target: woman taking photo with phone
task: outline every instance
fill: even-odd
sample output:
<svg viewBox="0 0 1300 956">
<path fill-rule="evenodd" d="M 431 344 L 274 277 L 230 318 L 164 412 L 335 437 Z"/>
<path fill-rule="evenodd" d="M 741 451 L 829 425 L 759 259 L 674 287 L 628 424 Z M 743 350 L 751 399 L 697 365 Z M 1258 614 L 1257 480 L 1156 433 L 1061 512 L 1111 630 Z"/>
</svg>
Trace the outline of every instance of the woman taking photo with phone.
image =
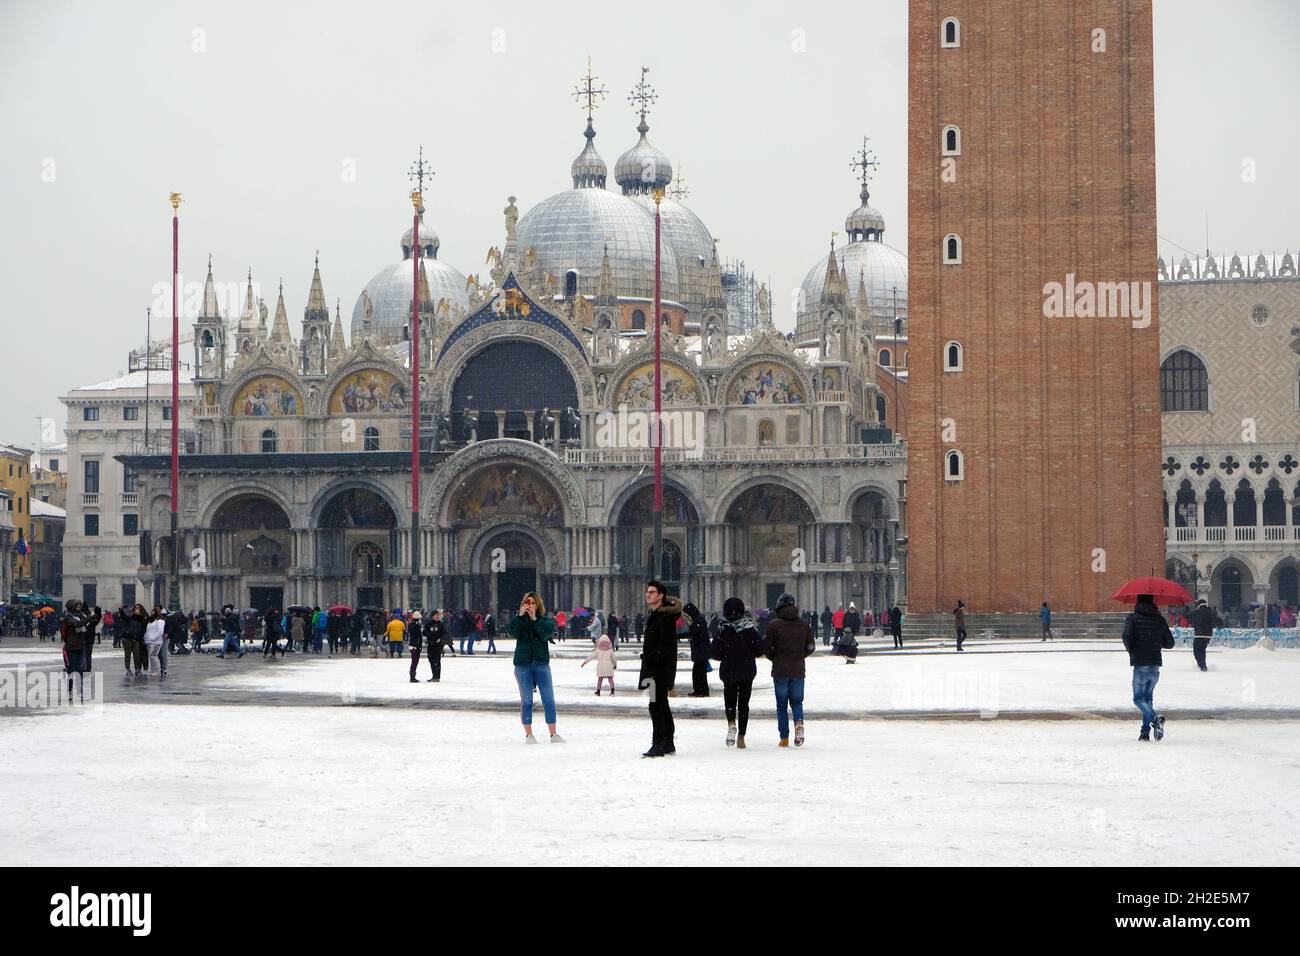
<svg viewBox="0 0 1300 956">
<path fill-rule="evenodd" d="M 523 598 L 517 615 L 508 623 L 507 632 L 517 642 L 513 662 L 521 703 L 521 719 L 528 744 L 537 743 L 532 731 L 533 688 L 540 692 L 546 721 L 552 743 L 562 743 L 563 739 L 556 733 L 556 717 L 548 645 L 555 632 L 555 621 L 546 615 L 543 602 L 537 592 L 528 592 Z"/>
</svg>

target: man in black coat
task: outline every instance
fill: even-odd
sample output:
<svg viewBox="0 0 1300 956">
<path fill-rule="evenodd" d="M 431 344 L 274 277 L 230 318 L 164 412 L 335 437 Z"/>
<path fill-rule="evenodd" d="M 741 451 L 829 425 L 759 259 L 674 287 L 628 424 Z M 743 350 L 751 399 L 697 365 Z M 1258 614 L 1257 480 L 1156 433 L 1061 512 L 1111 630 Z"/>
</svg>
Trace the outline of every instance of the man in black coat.
<svg viewBox="0 0 1300 956">
<path fill-rule="evenodd" d="M 411 662 L 409 670 L 409 683 L 419 683 L 416 674 L 423 646 L 423 614 L 419 611 L 415 611 L 407 625 L 406 634 L 411 653 Z"/>
<path fill-rule="evenodd" d="M 822 627 L 822 640 L 824 645 L 829 645 L 831 636 L 833 629 L 833 613 L 827 604 L 821 615 L 820 619 Z"/>
<path fill-rule="evenodd" d="M 710 638 L 708 628 L 700 611 L 694 604 L 688 603 L 683 606 L 683 611 L 690 623 L 689 640 L 692 665 L 693 689 L 689 697 L 709 697 L 709 689 L 707 677 L 710 657 Z"/>
<path fill-rule="evenodd" d="M 649 709 L 652 722 L 652 745 L 643 757 L 661 757 L 675 753 L 674 735 L 675 729 L 667 694 L 674 683 L 677 669 L 677 641 L 676 626 L 682 611 L 680 599 L 667 595 L 665 586 L 655 579 L 647 584 L 645 598 L 649 614 L 645 622 L 644 643 L 638 688 L 651 690 Z"/>
<path fill-rule="evenodd" d="M 893 640 L 895 648 L 902 648 L 903 644 L 902 634 L 903 614 L 898 606 L 896 605 L 889 609 L 890 630 Z"/>
<path fill-rule="evenodd" d="M 1194 630 L 1193 647 L 1194 656 L 1200 671 L 1207 671 L 1206 656 L 1206 649 L 1213 635 L 1214 628 L 1224 625 L 1217 612 L 1209 607 L 1204 599 L 1198 599 L 1195 609 L 1190 616 L 1190 622 Z"/>
<path fill-rule="evenodd" d="M 441 674 L 441 661 L 444 648 L 451 645 L 451 639 L 446 626 L 441 619 L 441 611 L 435 607 L 430 613 L 430 617 L 423 622 L 422 632 L 427 644 L 426 652 L 428 657 L 431 673 L 430 682 L 439 682 Z"/>
<path fill-rule="evenodd" d="M 1166 619 L 1159 612 L 1151 595 L 1139 595 L 1134 610 L 1125 620 L 1122 637 L 1124 646 L 1128 651 L 1133 672 L 1133 701 L 1143 715 L 1139 741 L 1150 740 L 1149 731 L 1153 729 L 1156 741 L 1163 739 L 1166 718 L 1154 710 L 1153 691 L 1159 678 L 1162 661 L 1162 649 L 1171 649 L 1176 645 Z"/>
</svg>

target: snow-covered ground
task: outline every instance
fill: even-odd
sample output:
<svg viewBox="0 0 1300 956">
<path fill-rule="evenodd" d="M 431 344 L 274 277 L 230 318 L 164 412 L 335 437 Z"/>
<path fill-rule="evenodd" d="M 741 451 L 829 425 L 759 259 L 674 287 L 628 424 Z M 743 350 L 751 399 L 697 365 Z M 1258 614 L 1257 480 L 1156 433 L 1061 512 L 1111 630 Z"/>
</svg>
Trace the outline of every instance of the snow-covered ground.
<svg viewBox="0 0 1300 956">
<path fill-rule="evenodd" d="M 62 713 L 0 720 L 0 750 L 7 754 L 0 831 L 0 859 L 11 865 L 437 864 L 835 864 L 1294 865 L 1300 862 L 1295 794 L 1300 782 L 1294 723 L 1244 721 L 1171 721 L 1164 743 L 1139 744 L 1135 725 L 1116 721 L 810 721 L 806 748 L 778 750 L 771 720 L 755 720 L 745 752 L 725 749 L 723 720 L 680 720 L 677 757 L 642 761 L 649 722 L 585 717 L 561 719 L 566 744 L 524 746 L 514 715 L 375 707 L 288 707 L 115 704 L 95 714 Z"/>
<path fill-rule="evenodd" d="M 864 655 L 851 667 L 822 647 L 808 662 L 807 711 L 847 715 L 925 711 L 979 712 L 985 716 L 1018 712 L 1118 712 L 1136 714 L 1131 701 L 1131 669 L 1124 649 L 1092 642 L 1021 643 L 972 641 L 961 655 L 950 649 Z M 338 694 L 342 701 L 388 699 L 517 702 L 509 645 L 502 642 L 499 655 L 444 656 L 440 684 L 427 683 L 428 662 L 421 660 L 418 685 L 408 683 L 409 659 L 291 657 L 268 664 L 250 654 L 242 660 L 200 661 L 213 671 L 212 683 L 246 690 Z M 1190 649 L 1168 650 L 1154 700 L 1167 710 L 1251 711 L 1300 710 L 1300 650 L 1210 649 L 1208 673 L 1197 670 Z M 636 692 L 637 648 L 625 646 L 616 678 L 618 696 L 594 698 L 595 664 L 580 667 L 585 648 L 569 641 L 551 663 L 558 707 L 576 703 L 593 704 L 612 710 L 645 708 L 646 698 Z M 774 709 L 769 663 L 760 659 L 753 700 L 754 713 L 771 715 Z M 720 712 L 721 688 L 716 672 L 709 677 L 713 696 L 706 701 L 679 696 L 672 705 L 678 712 Z M 677 689 L 684 696 L 691 688 L 690 662 L 680 661 Z"/>
</svg>

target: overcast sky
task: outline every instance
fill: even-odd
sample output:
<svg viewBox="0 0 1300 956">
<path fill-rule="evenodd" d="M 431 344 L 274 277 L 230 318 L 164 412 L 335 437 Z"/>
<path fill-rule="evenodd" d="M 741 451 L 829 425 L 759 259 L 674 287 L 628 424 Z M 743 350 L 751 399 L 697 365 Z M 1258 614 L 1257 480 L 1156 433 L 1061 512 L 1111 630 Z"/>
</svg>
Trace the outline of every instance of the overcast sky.
<svg viewBox="0 0 1300 956">
<path fill-rule="evenodd" d="M 186 281 L 201 282 L 211 252 L 218 280 L 239 281 L 250 267 L 271 309 L 281 275 L 296 335 L 318 247 L 327 299 L 342 298 L 344 323 L 368 278 L 400 257 L 398 240 L 409 221 L 407 170 L 420 143 L 437 173 L 427 195 L 428 219 L 442 239 L 440 257 L 465 273 L 482 272 L 485 250 L 502 242 L 504 197 L 515 193 L 521 210 L 570 185 L 568 166 L 581 149 L 584 118 L 570 95 L 588 57 L 611 94 L 596 114 L 597 146 L 609 166 L 637 139 L 627 94 L 646 64 L 659 95 L 649 138 L 685 170 L 690 205 L 719 239 L 722 257 L 741 257 L 773 287 L 778 326 L 793 327 L 788 298 L 858 200 L 848 158 L 866 133 L 880 161 L 871 198 L 887 219 L 886 242 L 906 251 L 906 3 L 902 0 L 826 4 L 657 2 L 653 4 L 319 2 L 301 5 L 231 2 L 112 3 L 3 0 L 0 7 L 0 283 L 3 295 L 5 401 L 0 402 L 0 440 L 35 446 L 40 416 L 66 417 L 58 398 L 71 387 L 116 376 L 144 334 L 144 313 L 170 274 L 170 190 L 182 191 L 181 267 Z M 1161 252 L 1204 248 L 1206 215 L 1215 252 L 1297 249 L 1300 187 L 1297 183 L 1300 5 L 1293 0 L 1156 0 L 1157 148 Z M 1246 160 L 1253 161 L 1254 182 L 1242 179 Z"/>
</svg>

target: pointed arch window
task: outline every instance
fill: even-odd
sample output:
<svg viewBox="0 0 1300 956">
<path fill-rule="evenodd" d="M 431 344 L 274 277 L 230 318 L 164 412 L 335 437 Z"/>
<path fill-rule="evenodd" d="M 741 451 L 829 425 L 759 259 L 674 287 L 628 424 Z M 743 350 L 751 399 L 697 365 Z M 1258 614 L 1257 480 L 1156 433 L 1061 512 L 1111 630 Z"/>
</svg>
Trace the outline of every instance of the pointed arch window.
<svg viewBox="0 0 1300 956">
<path fill-rule="evenodd" d="M 960 237 L 955 234 L 948 234 L 943 241 L 943 264 L 960 264 L 962 261 L 962 243 Z"/>
<path fill-rule="evenodd" d="M 948 125 L 943 128 L 942 135 L 942 155 L 947 156 L 957 156 L 961 155 L 961 148 L 960 131 L 958 127 L 954 125 Z"/>
<path fill-rule="evenodd" d="M 960 48 L 960 25 L 958 19 L 954 17 L 944 18 L 941 24 L 941 48 Z"/>
</svg>

